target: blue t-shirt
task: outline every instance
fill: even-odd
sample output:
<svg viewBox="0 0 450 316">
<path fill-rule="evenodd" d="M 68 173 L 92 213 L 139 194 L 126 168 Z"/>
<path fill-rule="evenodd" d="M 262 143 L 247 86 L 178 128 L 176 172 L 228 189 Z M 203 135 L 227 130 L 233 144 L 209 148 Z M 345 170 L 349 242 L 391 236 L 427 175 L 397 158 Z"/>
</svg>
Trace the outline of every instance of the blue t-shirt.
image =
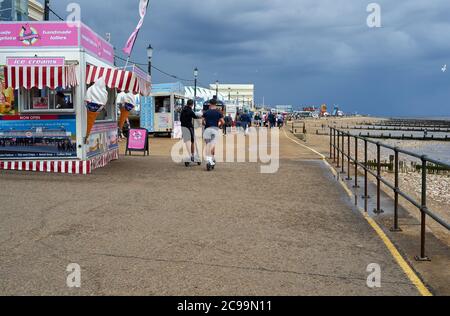
<svg viewBox="0 0 450 316">
<path fill-rule="evenodd" d="M 219 122 L 223 117 L 222 113 L 217 110 L 207 110 L 203 115 L 204 120 L 205 118 L 205 128 L 218 127 L 219 127 Z"/>
<path fill-rule="evenodd" d="M 241 120 L 243 122 L 251 124 L 249 123 L 251 123 L 251 119 L 250 115 L 245 113 L 246 114 L 241 115 L 240 121 Z"/>
</svg>

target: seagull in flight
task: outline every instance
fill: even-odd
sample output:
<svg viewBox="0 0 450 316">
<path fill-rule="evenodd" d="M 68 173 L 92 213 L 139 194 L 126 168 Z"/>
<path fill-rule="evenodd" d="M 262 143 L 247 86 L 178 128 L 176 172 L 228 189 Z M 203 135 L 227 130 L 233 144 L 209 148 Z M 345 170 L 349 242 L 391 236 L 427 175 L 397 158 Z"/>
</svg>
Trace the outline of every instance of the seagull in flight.
<svg viewBox="0 0 450 316">
<path fill-rule="evenodd" d="M 442 72 L 446 72 L 447 68 L 447 65 L 445 65 L 447 64 L 443 65 L 442 70 L 441 68 Z"/>
</svg>

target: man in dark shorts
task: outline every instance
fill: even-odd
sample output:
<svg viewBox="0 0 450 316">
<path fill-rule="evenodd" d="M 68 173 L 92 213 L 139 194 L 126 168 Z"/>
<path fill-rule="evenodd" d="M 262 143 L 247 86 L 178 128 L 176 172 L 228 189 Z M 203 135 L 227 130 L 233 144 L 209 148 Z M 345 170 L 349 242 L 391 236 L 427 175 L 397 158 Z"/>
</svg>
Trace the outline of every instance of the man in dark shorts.
<svg viewBox="0 0 450 316">
<path fill-rule="evenodd" d="M 195 160 L 195 136 L 193 120 L 201 118 L 194 113 L 193 108 L 194 104 L 193 100 L 188 100 L 187 105 L 183 109 L 181 113 L 180 118 L 182 130 L 182 136 L 187 148 L 191 155 L 190 159 L 193 163 Z"/>
<path fill-rule="evenodd" d="M 223 116 L 221 112 L 217 110 L 217 101 L 213 98 L 209 103 L 209 110 L 203 114 L 203 120 L 205 128 L 204 137 L 206 144 L 206 156 L 207 163 L 211 166 L 215 166 L 215 147 L 219 134 L 220 127 L 224 125 L 224 120 Z"/>
<path fill-rule="evenodd" d="M 231 114 L 228 114 L 228 115 L 224 117 L 224 124 L 223 128 L 224 132 L 224 135 L 227 135 L 227 132 L 230 131 L 233 123 L 233 118 L 232 120 Z"/>
</svg>

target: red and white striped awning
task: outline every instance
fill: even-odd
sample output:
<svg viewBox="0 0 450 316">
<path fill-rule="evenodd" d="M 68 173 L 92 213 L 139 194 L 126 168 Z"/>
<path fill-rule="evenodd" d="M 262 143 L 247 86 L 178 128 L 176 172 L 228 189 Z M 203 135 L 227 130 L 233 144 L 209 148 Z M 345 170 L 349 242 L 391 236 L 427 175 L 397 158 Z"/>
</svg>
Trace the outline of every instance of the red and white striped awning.
<svg viewBox="0 0 450 316">
<path fill-rule="evenodd" d="M 18 89 L 22 87 L 27 89 L 36 88 L 42 89 L 45 87 L 52 89 L 59 87 L 65 88 L 70 87 L 74 87 L 78 85 L 77 70 L 76 65 L 70 65 L 66 66 L 6 66 L 4 67 L 5 81 L 6 86 L 14 89 Z"/>
<path fill-rule="evenodd" d="M 86 84 L 90 84 L 96 82 L 100 78 L 104 78 L 107 86 L 112 89 L 118 89 L 119 91 L 130 92 L 147 96 L 150 94 L 150 82 L 149 78 L 145 79 L 137 73 L 132 71 L 122 70 L 115 68 L 100 67 L 89 65 L 87 65 L 86 76 Z"/>
</svg>

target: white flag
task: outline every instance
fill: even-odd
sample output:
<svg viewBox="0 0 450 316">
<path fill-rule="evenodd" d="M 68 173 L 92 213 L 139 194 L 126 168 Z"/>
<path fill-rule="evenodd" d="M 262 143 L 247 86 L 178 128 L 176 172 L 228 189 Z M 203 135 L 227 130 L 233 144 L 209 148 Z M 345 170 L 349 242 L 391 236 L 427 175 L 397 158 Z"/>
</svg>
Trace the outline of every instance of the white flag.
<svg viewBox="0 0 450 316">
<path fill-rule="evenodd" d="M 139 13 L 141 18 L 136 28 L 129 38 L 124 48 L 123 47 L 123 52 L 129 56 L 130 56 L 132 51 L 139 32 L 144 22 L 144 21 L 149 3 L 149 0 L 140 0 L 139 7 Z"/>
</svg>

